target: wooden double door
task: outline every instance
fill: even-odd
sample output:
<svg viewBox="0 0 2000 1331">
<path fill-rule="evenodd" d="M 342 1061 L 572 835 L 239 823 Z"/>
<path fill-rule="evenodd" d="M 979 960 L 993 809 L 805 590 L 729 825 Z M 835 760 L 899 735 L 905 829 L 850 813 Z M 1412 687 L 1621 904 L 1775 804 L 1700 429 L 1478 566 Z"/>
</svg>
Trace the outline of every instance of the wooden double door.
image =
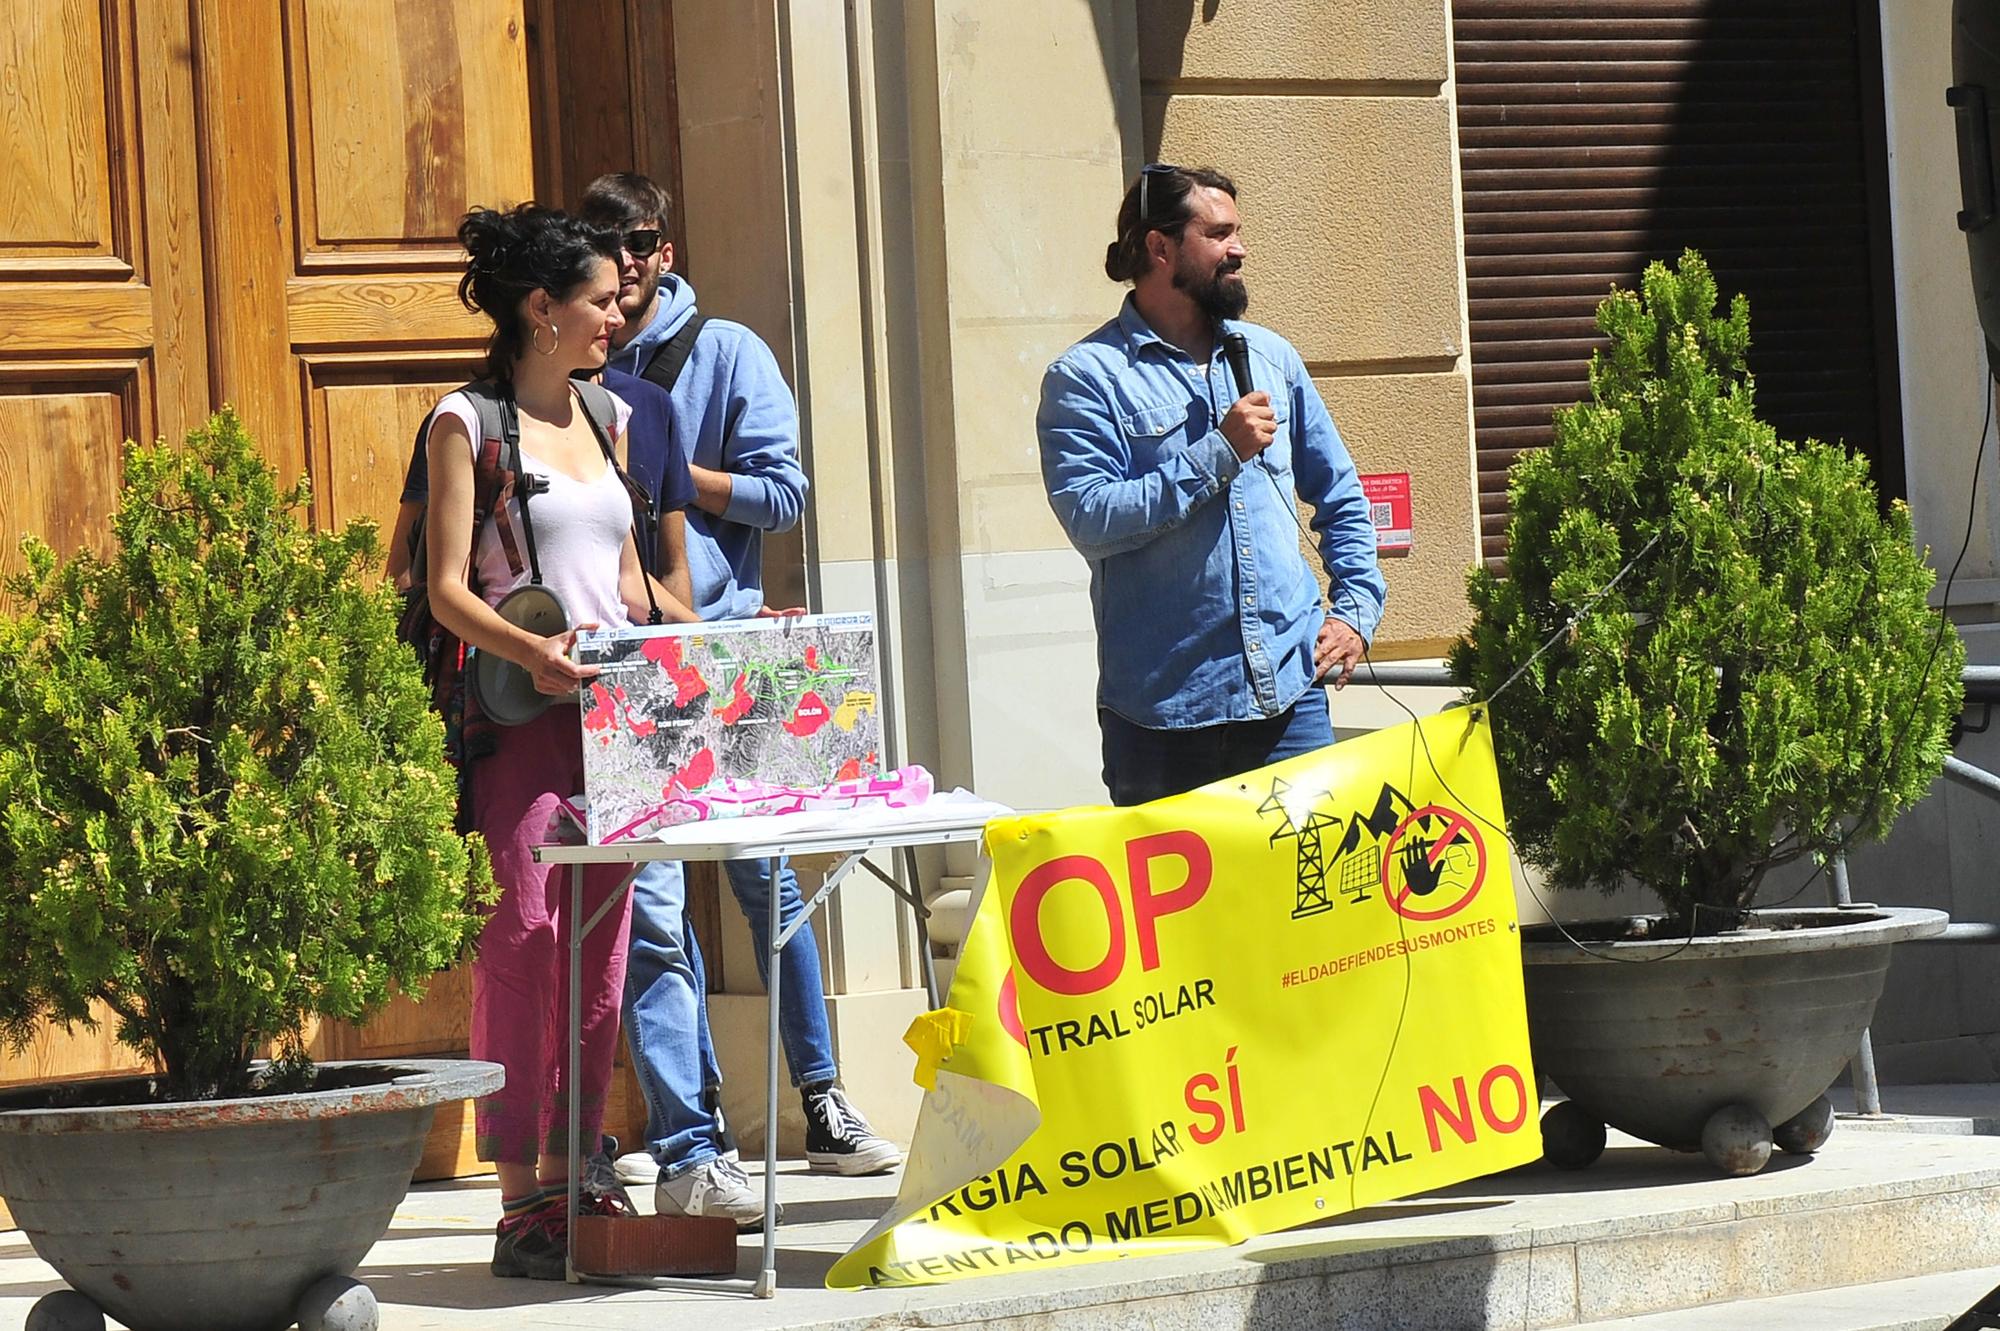
<svg viewBox="0 0 2000 1331">
<path fill-rule="evenodd" d="M 535 189 L 526 32 L 521 0 L 194 0 L 26 0 L 0 11 L 0 451 L 12 466 L 0 496 L 0 538 L 35 530 L 66 550 L 100 532 L 116 493 L 120 441 L 184 432 L 222 403 L 233 404 L 282 475 L 309 474 L 319 524 L 392 513 L 412 423 L 436 389 L 462 379 L 483 338 L 483 324 L 456 301 L 456 225 L 469 204 L 521 201 Z"/>
<path fill-rule="evenodd" d="M 0 515 L 0 572 L 16 565 L 19 534 L 36 532 L 65 552 L 103 537 L 116 499 L 122 441 L 183 434 L 225 403 L 234 406 L 283 477 L 310 476 L 317 525 L 393 516 L 414 426 L 431 401 L 474 369 L 488 326 L 456 298 L 462 256 L 454 232 L 468 206 L 561 196 L 589 171 L 631 165 L 671 178 L 674 154 L 669 0 L 12 0 L 0 6 Z M 467 1009 L 464 975 L 441 976 L 422 1009 L 402 1000 L 366 1031 L 324 1030 L 315 1043 L 321 1057 L 403 1055 L 465 1048 Z M 106 1031 L 48 1034 L 22 1056 L 0 1051 L 0 1083 L 131 1067 Z M 632 91 L 656 91 L 664 71 L 668 97 L 648 115 L 631 114 Z"/>
</svg>

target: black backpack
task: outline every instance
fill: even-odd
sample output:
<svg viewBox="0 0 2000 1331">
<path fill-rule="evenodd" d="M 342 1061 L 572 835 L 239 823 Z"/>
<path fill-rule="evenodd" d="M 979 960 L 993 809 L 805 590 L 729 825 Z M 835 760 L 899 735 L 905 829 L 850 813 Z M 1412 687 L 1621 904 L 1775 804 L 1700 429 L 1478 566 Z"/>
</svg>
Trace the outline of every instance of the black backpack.
<svg viewBox="0 0 2000 1331">
<path fill-rule="evenodd" d="M 427 502 L 409 531 L 410 567 L 397 635 L 416 652 L 434 706 L 445 722 L 447 757 L 459 771 L 459 831 L 470 831 L 470 777 L 473 761 L 493 752 L 495 727 L 480 712 L 465 682 L 466 645 L 437 620 L 430 605 L 427 582 Z M 531 498 L 547 488 L 547 479 L 522 471 L 517 408 L 509 387 L 481 379 L 456 389 L 474 404 L 481 432 L 475 457 L 472 544 L 475 550 L 487 522 L 493 523 L 513 575 L 527 571 L 533 584 L 542 582 L 531 517 Z M 611 392 L 592 381 L 572 381 L 606 459 L 626 489 L 634 508 L 635 532 L 647 529 L 641 515 L 650 511 L 650 497 L 617 465 L 613 443 L 617 406 Z M 518 540 L 506 504 L 518 495 L 522 523 Z M 418 446 L 426 447 L 435 409 L 419 423 Z M 652 623 L 662 622 L 649 579 L 646 583 Z M 473 592 L 479 594 L 476 563 L 469 578 Z"/>
</svg>

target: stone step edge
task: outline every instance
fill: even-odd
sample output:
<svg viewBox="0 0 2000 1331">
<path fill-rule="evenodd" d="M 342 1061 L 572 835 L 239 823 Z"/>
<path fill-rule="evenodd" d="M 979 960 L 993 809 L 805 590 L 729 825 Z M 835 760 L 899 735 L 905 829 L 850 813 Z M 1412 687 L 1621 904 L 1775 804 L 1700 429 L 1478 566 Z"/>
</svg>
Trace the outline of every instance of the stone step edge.
<svg viewBox="0 0 2000 1331">
<path fill-rule="evenodd" d="M 1959 1267 L 1913 1258 L 1855 1279 L 1819 1281 L 1804 1267 L 1788 1288 L 1720 1288 L 1688 1300 L 1703 1252 L 1684 1252 L 1666 1260 L 1636 1261 L 1626 1249 L 1689 1243 L 1709 1249 L 1713 1273 L 1741 1272 L 1745 1266 L 1729 1249 L 1780 1253 L 1801 1246 L 1741 1231 L 1811 1224 L 1817 1237 L 1843 1217 L 1873 1235 L 1885 1206 L 1938 1210 L 1937 1220 L 1968 1220 L 1968 1233 L 1941 1246 L 1983 1268 L 2000 1264 L 2000 1179 L 1979 1168 L 1956 1175 L 1848 1187 L 1800 1201 L 1839 1196 L 1830 1206 L 1735 1203 L 1679 1208 L 1612 1222 L 1566 1224 L 1513 1233 L 1421 1239 L 1398 1238 L 1328 1253 L 1316 1230 L 1280 1232 L 1231 1250 L 1238 1259 L 1221 1266 L 1175 1270 L 1175 1257 L 1136 1258 L 1072 1268 L 1061 1288 L 999 1291 L 981 1298 L 970 1281 L 955 1285 L 956 1302 L 902 1302 L 940 1287 L 906 1291 L 894 1312 L 899 1327 L 924 1328 L 1028 1326 L 1053 1313 L 1172 1299 L 1187 1313 L 1196 1306 L 1259 1298 L 1258 1290 L 1288 1283 L 1324 1290 L 1328 1281 L 1348 1277 L 1365 1287 L 1378 1277 L 1398 1325 L 1508 1325 L 1532 1328 L 1579 1328 L 1736 1303 L 1951 1274 Z M 1672 1270 L 1674 1294 L 1645 1307 L 1610 1310 L 1584 1306 L 1621 1278 L 1641 1270 Z M 800 1324 L 792 1331 L 880 1331 L 887 1309 L 879 1306 L 865 1315 Z M 1464 1302 L 1468 1278 L 1485 1297 L 1482 1310 Z M 1883 1248 L 1856 1244 L 1846 1250 L 1882 1258 Z M 1428 1283 L 1444 1287 L 1436 1298 L 1419 1294 Z M 1388 1324 L 1362 1319 L 1356 1328 Z"/>
<path fill-rule="evenodd" d="M 2000 1265 L 1855 1285 L 1580 1324 L 1572 1331 L 1772 1331 L 1776 1328 L 1811 1326 L 1817 1331 L 1940 1331 L 2000 1284 Z"/>
</svg>

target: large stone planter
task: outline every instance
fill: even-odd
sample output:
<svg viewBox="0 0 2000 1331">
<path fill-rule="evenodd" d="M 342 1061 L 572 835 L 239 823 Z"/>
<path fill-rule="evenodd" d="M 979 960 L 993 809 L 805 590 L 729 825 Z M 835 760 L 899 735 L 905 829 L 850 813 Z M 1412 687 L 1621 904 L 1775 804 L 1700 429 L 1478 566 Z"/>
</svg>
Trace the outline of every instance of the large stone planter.
<svg viewBox="0 0 2000 1331">
<path fill-rule="evenodd" d="M 278 1331 L 299 1316 L 301 1298 L 319 1282 L 351 1273 L 383 1231 L 406 1191 L 438 1104 L 486 1094 L 503 1084 L 500 1066 L 482 1061 L 399 1061 L 320 1064 L 315 1091 L 209 1102 L 66 1108 L 62 1100 L 105 1083 L 21 1088 L 0 1095 L 0 1193 L 36 1251 L 75 1289 L 135 1331 Z M 134 1100 L 144 1097 L 146 1078 L 120 1081 Z"/>
<path fill-rule="evenodd" d="M 1704 1149 L 1720 1168 L 1751 1173 L 1769 1156 L 1772 1130 L 1810 1110 L 1853 1054 L 1881 995 L 1893 943 L 1942 933 L 1948 918 L 1940 911 L 1869 906 L 1864 908 L 1757 911 L 1741 931 L 1686 940 L 1652 917 L 1568 926 L 1597 956 L 1579 950 L 1549 924 L 1523 929 L 1527 1007 L 1535 1064 L 1572 1102 L 1544 1122 L 1550 1157 L 1559 1163 L 1584 1164 L 1595 1152 L 1575 1144 L 1593 1123 L 1601 1147 L 1603 1124 L 1676 1150 Z M 1644 919 L 1657 933 L 1649 941 L 1609 941 Z M 1730 1149 L 1758 1136 L 1757 1117 L 1763 1121 L 1761 1155 L 1750 1158 Z M 1818 1129 L 1793 1138 L 1807 1151 L 1825 1138 Z"/>
</svg>

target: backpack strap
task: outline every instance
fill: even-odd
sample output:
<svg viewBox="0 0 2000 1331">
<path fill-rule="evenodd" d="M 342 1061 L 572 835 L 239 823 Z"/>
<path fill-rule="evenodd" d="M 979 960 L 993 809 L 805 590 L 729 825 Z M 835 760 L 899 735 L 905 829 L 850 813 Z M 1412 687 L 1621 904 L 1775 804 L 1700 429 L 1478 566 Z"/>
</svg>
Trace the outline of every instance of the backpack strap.
<svg viewBox="0 0 2000 1331">
<path fill-rule="evenodd" d="M 651 496 L 633 481 L 617 461 L 614 440 L 617 402 L 610 390 L 594 380 L 577 379 L 572 381 L 608 465 L 627 492 L 633 511 L 633 533 L 636 551 L 640 560 L 650 612 L 649 623 L 656 625 L 664 621 L 653 589 L 650 571 L 654 560 L 648 557 L 645 541 L 657 531 Z"/>
<path fill-rule="evenodd" d="M 474 546 L 489 519 L 499 512 L 499 535 L 514 572 L 518 573 L 522 567 L 503 507 L 505 493 L 511 493 L 512 476 L 505 473 L 501 464 L 502 412 L 489 384 L 475 381 L 455 389 L 474 404 L 480 429 L 474 444 L 474 492 L 472 538 Z M 426 581 L 426 521 L 421 515 L 411 528 L 407 545 L 410 556 L 411 580 L 417 584 Z M 427 467 L 425 456 L 437 413 L 435 408 L 423 416 L 416 431 L 412 474 L 424 478 Z M 476 563 L 470 572 L 472 587 L 478 590 Z M 428 509 L 428 483 L 422 503 Z"/>
<path fill-rule="evenodd" d="M 489 461 L 488 444 L 494 445 L 490 455 L 493 498 L 489 512 L 511 572 L 518 576 L 525 567 L 506 505 L 510 497 L 518 500 L 527 559 L 525 566 L 533 583 L 542 582 L 529 500 L 546 489 L 547 479 L 524 472 L 520 453 L 518 409 L 509 387 L 485 380 L 468 383 L 458 390 L 473 403 L 480 423 L 481 443 L 475 470 Z M 475 544 L 481 523 L 475 521 Z M 475 502 L 475 519 L 480 510 Z"/>
<path fill-rule="evenodd" d="M 658 348 L 641 372 L 642 377 L 672 393 L 688 361 L 700 332 L 708 317 L 696 311 L 674 336 Z"/>
<path fill-rule="evenodd" d="M 588 379 L 573 379 L 572 384 L 583 404 L 601 444 L 606 445 L 608 457 L 612 455 L 607 441 L 615 437 L 617 404 L 612 393 L 599 382 Z"/>
</svg>

